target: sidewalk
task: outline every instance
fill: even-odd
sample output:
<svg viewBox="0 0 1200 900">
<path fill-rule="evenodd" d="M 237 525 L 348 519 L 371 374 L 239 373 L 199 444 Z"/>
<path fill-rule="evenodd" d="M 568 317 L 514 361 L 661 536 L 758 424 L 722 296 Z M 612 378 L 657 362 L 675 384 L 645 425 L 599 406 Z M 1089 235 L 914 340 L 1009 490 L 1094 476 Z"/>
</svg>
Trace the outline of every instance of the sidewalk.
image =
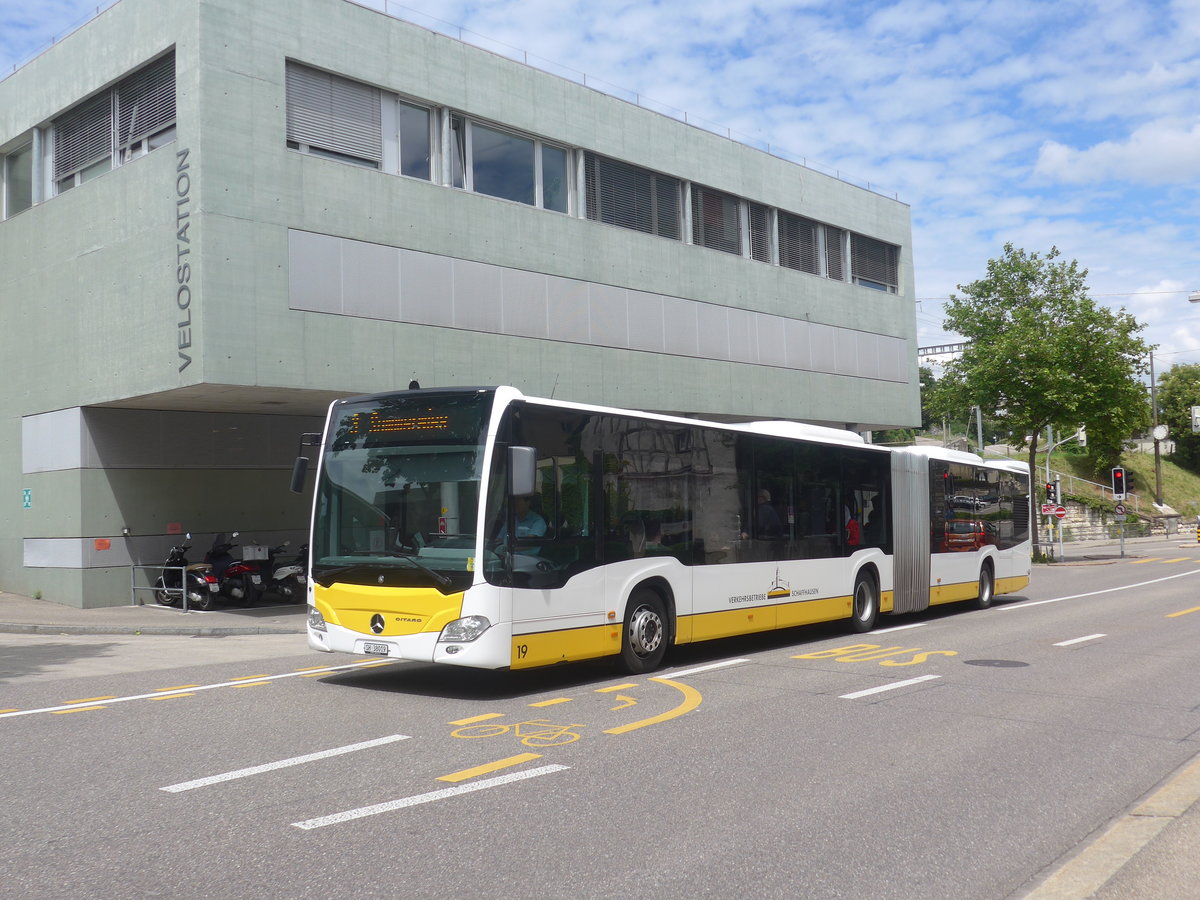
<svg viewBox="0 0 1200 900">
<path fill-rule="evenodd" d="M 305 634 L 306 608 L 304 603 L 250 608 L 224 607 L 205 612 L 152 605 L 81 609 L 0 591 L 0 633 L 73 634 L 126 634 L 193 635 Z"/>
</svg>

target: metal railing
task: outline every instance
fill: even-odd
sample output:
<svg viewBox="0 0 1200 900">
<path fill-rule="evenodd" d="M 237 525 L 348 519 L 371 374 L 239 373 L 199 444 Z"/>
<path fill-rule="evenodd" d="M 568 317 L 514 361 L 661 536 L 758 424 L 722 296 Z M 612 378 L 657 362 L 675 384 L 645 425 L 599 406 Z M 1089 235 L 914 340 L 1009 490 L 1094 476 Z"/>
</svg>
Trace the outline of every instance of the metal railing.
<svg viewBox="0 0 1200 900">
<path fill-rule="evenodd" d="M 131 606 L 149 605 L 142 602 L 139 592 L 150 592 L 155 595 L 160 592 L 172 597 L 178 596 L 178 600 L 171 604 L 159 604 L 156 597 L 153 604 L 165 608 L 175 608 L 176 602 L 181 612 L 188 612 L 187 581 L 187 567 L 168 567 L 160 565 L 131 565 Z M 179 588 L 168 587 L 160 588 L 157 583 L 160 575 L 165 580 L 167 572 L 178 572 Z M 138 584 L 138 571 L 147 571 L 151 573 L 146 578 L 147 584 Z"/>
</svg>

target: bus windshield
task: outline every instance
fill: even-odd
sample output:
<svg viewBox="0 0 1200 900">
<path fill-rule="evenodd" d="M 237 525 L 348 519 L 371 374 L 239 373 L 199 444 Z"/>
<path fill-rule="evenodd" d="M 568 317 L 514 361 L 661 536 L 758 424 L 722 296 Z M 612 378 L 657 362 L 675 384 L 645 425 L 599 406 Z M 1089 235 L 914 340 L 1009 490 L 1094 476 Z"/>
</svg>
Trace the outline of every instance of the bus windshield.
<svg viewBox="0 0 1200 900">
<path fill-rule="evenodd" d="M 314 521 L 312 569 L 315 582 L 328 586 L 334 582 L 413 587 L 435 587 L 447 593 L 464 589 L 472 582 L 485 434 L 493 398 L 492 391 L 424 392 L 348 401 L 334 407 L 326 439 Z"/>
</svg>

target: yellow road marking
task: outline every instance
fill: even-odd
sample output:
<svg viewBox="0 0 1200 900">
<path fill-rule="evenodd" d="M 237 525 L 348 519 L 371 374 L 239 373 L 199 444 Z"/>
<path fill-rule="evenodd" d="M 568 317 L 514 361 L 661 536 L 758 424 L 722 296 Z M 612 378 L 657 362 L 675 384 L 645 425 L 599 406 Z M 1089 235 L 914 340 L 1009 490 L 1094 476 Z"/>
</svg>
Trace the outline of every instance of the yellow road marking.
<svg viewBox="0 0 1200 900">
<path fill-rule="evenodd" d="M 1164 560 L 1165 563 L 1174 563 L 1186 561 L 1189 561 L 1193 558 L 1189 557 L 1181 557 L 1172 559 Z"/>
<path fill-rule="evenodd" d="M 610 708 L 610 711 L 614 711 L 629 707 L 637 704 L 637 700 L 633 698 L 618 694 L 616 699 L 624 702 L 620 705 Z"/>
<path fill-rule="evenodd" d="M 334 670 L 326 669 L 305 673 L 300 675 L 300 677 L 321 677 L 329 673 Z"/>
<path fill-rule="evenodd" d="M 57 710 L 52 711 L 53 714 L 60 715 L 78 712 L 104 709 L 108 707 L 101 705 L 91 706 L 77 707 L 69 709 Z"/>
<path fill-rule="evenodd" d="M 19 708 L 13 708 L 11 709 L 0 709 L 0 714 L 19 711 Z"/>
<path fill-rule="evenodd" d="M 267 685 L 271 683 L 270 681 L 250 681 L 232 685 L 230 687 L 235 689 L 256 686 Z"/>
<path fill-rule="evenodd" d="M 597 689 L 593 692 L 604 693 L 611 693 L 631 688 L 637 687 L 637 683 L 627 683 L 604 688 Z"/>
<path fill-rule="evenodd" d="M 571 698 L 567 698 L 559 698 L 527 704 L 531 707 L 538 708 L 551 706 L 569 702 L 571 702 Z"/>
<path fill-rule="evenodd" d="M 243 676 L 230 678 L 229 681 L 233 682 L 242 681 L 251 681 L 271 677 L 266 673 L 252 676 Z"/>
<path fill-rule="evenodd" d="M 190 697 L 196 695 L 192 692 L 188 692 L 186 693 L 181 693 L 161 696 L 146 698 L 152 701 L 159 701 L 176 699 L 182 697 Z"/>
<path fill-rule="evenodd" d="M 115 695 L 105 696 L 75 700 L 65 701 L 64 705 L 93 703 L 98 701 L 105 700 L 115 699 Z"/>
<path fill-rule="evenodd" d="M 158 692 L 176 691 L 191 688 L 198 687 L 201 685 L 195 684 L 189 684 L 172 687 L 155 689 Z"/>
<path fill-rule="evenodd" d="M 685 699 L 677 707 L 663 714 L 607 730 L 603 733 L 612 734 L 623 734 L 638 729 L 663 722 L 683 715 L 699 706 L 703 697 L 696 689 L 684 684 L 664 678 L 654 677 L 649 680 L 675 687 L 683 693 Z"/>
<path fill-rule="evenodd" d="M 1154 557 L 1150 558 L 1146 558 L 1144 559 L 1131 561 L 1130 564 L 1144 564 L 1161 560 L 1161 558 Z"/>
<path fill-rule="evenodd" d="M 496 718 L 504 717 L 502 713 L 493 713 L 491 714 L 485 714 L 449 722 L 448 724 L 460 726 L 467 725 Z"/>
<path fill-rule="evenodd" d="M 470 768 L 439 777 L 437 780 L 449 782 L 459 782 L 520 764 L 535 759 L 541 758 L 541 754 L 531 753 L 525 753 L 503 759 L 490 763 Z"/>
<path fill-rule="evenodd" d="M 1166 615 L 1167 618 L 1177 617 L 1191 613 L 1200 612 L 1200 606 L 1192 608 L 1169 614 Z"/>
<path fill-rule="evenodd" d="M 312 667 L 304 667 L 292 670 L 298 672 L 321 671 L 328 671 L 330 667 L 326 666 L 314 666 Z"/>
</svg>

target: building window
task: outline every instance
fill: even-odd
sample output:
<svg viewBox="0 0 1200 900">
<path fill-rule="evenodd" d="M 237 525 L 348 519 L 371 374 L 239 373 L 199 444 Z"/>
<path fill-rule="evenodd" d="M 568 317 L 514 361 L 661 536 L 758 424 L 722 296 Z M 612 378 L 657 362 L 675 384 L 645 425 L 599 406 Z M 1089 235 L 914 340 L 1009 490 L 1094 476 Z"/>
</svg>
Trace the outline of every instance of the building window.
<svg viewBox="0 0 1200 900">
<path fill-rule="evenodd" d="M 125 78 L 113 88 L 87 101 L 52 122 L 54 174 L 55 188 L 60 193 L 175 139 L 176 110 L 175 57 L 174 51 Z"/>
<path fill-rule="evenodd" d="M 382 157 L 381 93 L 377 88 L 288 61 L 286 71 L 287 142 L 289 147 L 313 154 L 375 168 L 380 168 Z"/>
<path fill-rule="evenodd" d="M 397 106 L 397 120 L 399 135 L 400 165 L 400 174 L 407 176 L 427 180 L 431 180 L 431 114 L 429 109 L 398 101 Z"/>
<path fill-rule="evenodd" d="M 542 201 L 540 205 L 546 209 L 563 213 L 568 213 L 569 183 L 569 154 L 564 148 L 543 144 L 541 148 L 541 172 L 539 180 L 542 191 Z"/>
<path fill-rule="evenodd" d="M 677 179 L 588 152 L 585 156 L 586 218 L 676 240 L 681 239 L 680 214 L 680 183 Z"/>
<path fill-rule="evenodd" d="M 565 149 L 471 120 L 459 114 L 450 114 L 449 182 L 453 187 L 563 213 L 568 212 L 569 182 L 569 152 Z"/>
<path fill-rule="evenodd" d="M 881 291 L 897 293 L 898 287 L 898 247 L 879 240 L 851 233 L 851 267 L 852 279 L 855 284 Z"/>
<path fill-rule="evenodd" d="M 820 224 L 812 220 L 781 211 L 778 215 L 779 253 L 780 265 L 815 275 L 820 275 Z"/>
<path fill-rule="evenodd" d="M 772 262 L 771 245 L 770 211 L 767 206 L 748 201 L 748 216 L 750 236 L 750 255 L 754 260 L 767 263 Z"/>
<path fill-rule="evenodd" d="M 825 242 L 826 277 L 834 280 L 845 281 L 845 245 L 847 233 L 845 230 L 826 225 L 823 227 Z"/>
<path fill-rule="evenodd" d="M 742 251 L 741 232 L 739 225 L 739 202 L 736 197 L 705 187 L 693 184 L 691 217 L 692 227 L 692 240 L 694 244 L 729 253 L 740 255 Z"/>
<path fill-rule="evenodd" d="M 0 211 L 5 219 L 33 206 L 33 148 L 31 142 L 3 156 L 0 172 L 3 180 L 3 202 Z"/>
<path fill-rule="evenodd" d="M 472 122 L 470 154 L 473 188 L 478 193 L 532 205 L 536 202 L 534 141 Z"/>
</svg>

